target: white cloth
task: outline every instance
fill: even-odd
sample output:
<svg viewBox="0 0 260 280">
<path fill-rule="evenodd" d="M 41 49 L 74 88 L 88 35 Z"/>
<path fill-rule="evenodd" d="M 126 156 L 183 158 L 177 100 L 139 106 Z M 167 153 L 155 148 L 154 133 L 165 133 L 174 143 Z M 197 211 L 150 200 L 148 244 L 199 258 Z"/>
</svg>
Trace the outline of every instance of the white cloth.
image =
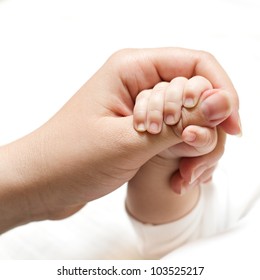
<svg viewBox="0 0 260 280">
<path fill-rule="evenodd" d="M 205 267 L 205 269 L 208 279 L 214 280 L 223 279 L 243 279 L 258 280 L 259 276 L 260 240 L 259 242 L 260 230 L 260 202 L 259 200 L 260 186 L 257 186 L 254 198 L 254 203 L 249 202 L 246 213 L 245 210 L 243 214 L 244 217 L 230 230 L 223 234 L 218 234 L 212 237 L 195 241 L 185 245 L 163 257 L 163 261 L 168 261 L 182 265 L 186 264 Z"/>
<path fill-rule="evenodd" d="M 194 209 L 187 215 L 181 219 L 178 220 L 171 223 L 160 225 L 144 224 L 136 220 L 132 217 L 129 217 L 133 225 L 138 237 L 140 254 L 146 259 L 157 259 L 165 257 L 168 254 L 175 251 L 179 247 L 192 241 L 213 236 L 224 232 L 235 226 L 238 222 L 249 210 L 253 206 L 252 197 L 256 198 L 260 195 L 252 195 L 250 200 L 244 202 L 243 206 L 234 208 L 232 202 L 232 198 L 230 195 L 230 189 L 222 173 L 218 179 L 216 184 L 212 183 L 200 186 L 200 197 L 198 202 Z"/>
</svg>

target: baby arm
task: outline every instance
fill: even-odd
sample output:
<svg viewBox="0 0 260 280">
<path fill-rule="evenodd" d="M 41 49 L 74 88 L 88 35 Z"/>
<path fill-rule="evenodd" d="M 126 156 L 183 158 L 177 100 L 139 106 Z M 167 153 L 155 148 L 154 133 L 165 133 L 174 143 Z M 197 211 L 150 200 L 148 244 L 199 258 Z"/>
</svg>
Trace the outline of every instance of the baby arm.
<svg viewBox="0 0 260 280">
<path fill-rule="evenodd" d="M 203 211 L 203 197 L 200 198 L 200 184 L 210 180 L 215 166 L 211 166 L 209 161 L 207 170 L 203 172 L 198 179 L 193 179 L 187 184 L 183 184 L 180 189 L 173 186 L 174 192 L 171 188 L 170 180 L 173 173 L 179 169 L 180 158 L 201 156 L 214 150 L 218 138 L 218 143 L 223 143 L 224 133 L 215 127 L 229 116 L 232 109 L 231 101 L 227 92 L 220 90 L 214 90 L 207 79 L 197 76 L 189 80 L 185 78 L 177 78 L 168 83 L 160 83 L 151 90 L 147 90 L 140 93 L 137 98 L 134 110 L 134 125 L 137 131 L 157 134 L 164 129 L 171 129 L 180 143 L 163 151 L 143 165 L 134 178 L 129 182 L 126 202 L 126 206 L 140 241 L 140 247 L 143 257 L 155 259 L 160 258 L 185 243 L 199 237 L 201 219 Z M 193 96 L 187 103 L 187 96 Z"/>
</svg>

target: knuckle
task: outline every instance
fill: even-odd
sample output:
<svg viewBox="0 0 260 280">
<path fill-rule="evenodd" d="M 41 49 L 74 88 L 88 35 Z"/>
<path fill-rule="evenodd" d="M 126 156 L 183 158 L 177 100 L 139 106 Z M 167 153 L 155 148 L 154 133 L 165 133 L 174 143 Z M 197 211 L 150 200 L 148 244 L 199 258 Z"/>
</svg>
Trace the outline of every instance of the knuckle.
<svg viewBox="0 0 260 280">
<path fill-rule="evenodd" d="M 211 53 L 207 51 L 201 50 L 198 51 L 198 58 L 199 56 L 200 60 L 211 61 L 216 61 L 216 60 L 215 56 Z"/>
<path fill-rule="evenodd" d="M 125 48 L 126 49 L 121 49 L 115 52 L 109 57 L 108 62 L 109 62 L 113 65 L 118 67 L 121 68 L 121 67 L 126 71 L 129 65 L 133 59 L 134 55 L 137 51 L 137 49 Z"/>
<path fill-rule="evenodd" d="M 188 81 L 188 78 L 181 76 L 173 78 L 170 82 L 171 84 L 180 83 L 184 83 Z"/>
<path fill-rule="evenodd" d="M 146 90 L 148 89 L 144 90 L 143 90 L 137 95 L 136 100 L 137 101 L 139 101 L 143 99 L 147 99 L 151 94 L 151 90 Z"/>
<path fill-rule="evenodd" d="M 111 55 L 111 59 L 121 59 L 131 54 L 133 54 L 131 53 L 135 50 L 130 48 L 124 48 L 126 49 L 122 49 L 118 50 Z"/>
<path fill-rule="evenodd" d="M 168 82 L 160 82 L 154 86 L 153 90 L 156 92 L 160 92 L 165 90 L 169 84 Z"/>
</svg>

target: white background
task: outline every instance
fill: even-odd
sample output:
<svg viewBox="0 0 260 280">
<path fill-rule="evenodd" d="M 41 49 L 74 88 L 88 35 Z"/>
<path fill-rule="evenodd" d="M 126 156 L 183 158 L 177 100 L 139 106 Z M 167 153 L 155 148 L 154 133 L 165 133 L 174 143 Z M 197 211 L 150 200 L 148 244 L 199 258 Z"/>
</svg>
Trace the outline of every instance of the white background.
<svg viewBox="0 0 260 280">
<path fill-rule="evenodd" d="M 260 2 L 256 0 L 211 0 L 180 0 L 140 1 L 97 0 L 93 1 L 73 0 L 0 0 L 0 145 L 6 144 L 32 131 L 49 119 L 105 61 L 113 52 L 121 48 L 136 47 L 155 47 L 174 46 L 206 50 L 214 54 L 231 77 L 240 97 L 243 132 L 243 138 L 229 137 L 225 155 L 220 164 L 220 168 L 226 173 L 233 193 L 235 207 L 240 204 L 259 183 L 260 134 L 259 130 L 260 110 L 259 68 L 260 62 Z M 44 222 L 32 224 L 11 231 L 0 238 L 0 258 L 8 259 L 134 259 L 139 257 L 135 247 L 134 235 L 123 210 L 124 187 L 111 195 L 93 203 L 72 218 L 58 222 Z"/>
</svg>

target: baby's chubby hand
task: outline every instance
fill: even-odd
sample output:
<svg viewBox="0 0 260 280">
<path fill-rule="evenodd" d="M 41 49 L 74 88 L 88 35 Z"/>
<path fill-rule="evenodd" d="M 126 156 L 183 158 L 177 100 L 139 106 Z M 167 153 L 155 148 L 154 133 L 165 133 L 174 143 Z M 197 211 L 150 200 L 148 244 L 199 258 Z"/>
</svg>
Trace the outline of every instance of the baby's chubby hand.
<svg viewBox="0 0 260 280">
<path fill-rule="evenodd" d="M 199 145 L 205 146 L 204 141 L 206 134 L 211 134 L 210 130 L 205 128 L 214 128 L 228 118 L 231 114 L 233 108 L 230 95 L 227 91 L 214 89 L 209 81 L 205 78 L 201 76 L 196 76 L 190 79 L 180 77 L 173 79 L 170 83 L 164 82 L 160 82 L 152 89 L 143 91 L 137 96 L 134 109 L 134 126 L 137 131 L 142 132 L 146 131 L 152 134 L 156 134 L 160 133 L 164 125 L 170 125 L 176 135 L 183 141 L 194 145 L 195 141 Z M 188 97 L 192 92 L 193 98 Z"/>
</svg>

